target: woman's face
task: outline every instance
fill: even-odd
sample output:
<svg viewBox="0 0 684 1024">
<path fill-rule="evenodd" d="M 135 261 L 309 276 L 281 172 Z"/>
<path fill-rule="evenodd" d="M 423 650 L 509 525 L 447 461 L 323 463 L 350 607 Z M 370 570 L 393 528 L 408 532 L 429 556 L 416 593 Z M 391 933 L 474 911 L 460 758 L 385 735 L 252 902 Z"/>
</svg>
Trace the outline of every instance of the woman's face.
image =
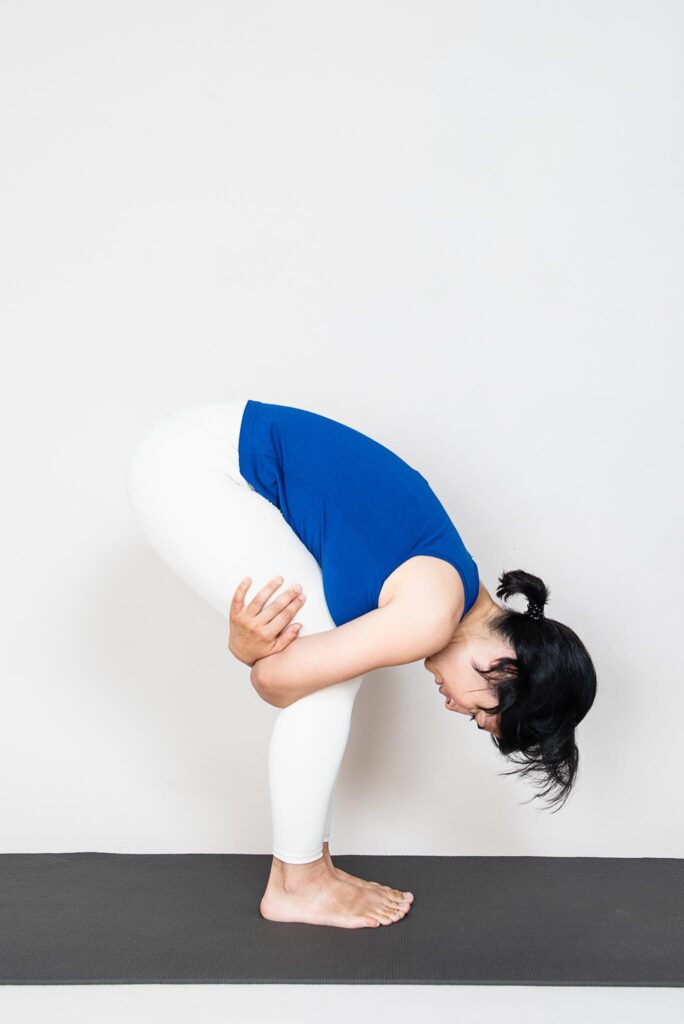
<svg viewBox="0 0 684 1024">
<path fill-rule="evenodd" d="M 478 727 L 498 736 L 499 717 L 478 709 L 478 705 L 483 708 L 494 707 L 498 702 L 496 690 L 489 687 L 486 680 L 476 670 L 475 666 L 486 671 L 501 657 L 515 658 L 515 651 L 499 638 L 492 638 L 485 635 L 460 639 L 454 638 L 440 651 L 424 660 L 424 667 L 433 674 L 441 692 L 445 698 L 445 706 L 448 710 L 475 717 Z"/>
</svg>

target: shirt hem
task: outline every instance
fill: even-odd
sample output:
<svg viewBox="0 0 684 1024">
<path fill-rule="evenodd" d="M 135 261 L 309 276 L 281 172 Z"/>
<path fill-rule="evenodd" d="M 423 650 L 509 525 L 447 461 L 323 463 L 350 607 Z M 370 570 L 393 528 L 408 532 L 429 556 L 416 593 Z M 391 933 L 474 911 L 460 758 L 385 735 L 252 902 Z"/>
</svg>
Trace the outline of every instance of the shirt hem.
<svg viewBox="0 0 684 1024">
<path fill-rule="evenodd" d="M 254 485 L 253 462 L 252 441 L 254 424 L 260 403 L 251 399 L 247 399 L 242 416 L 238 439 L 238 467 L 241 474 L 250 484 Z"/>
</svg>

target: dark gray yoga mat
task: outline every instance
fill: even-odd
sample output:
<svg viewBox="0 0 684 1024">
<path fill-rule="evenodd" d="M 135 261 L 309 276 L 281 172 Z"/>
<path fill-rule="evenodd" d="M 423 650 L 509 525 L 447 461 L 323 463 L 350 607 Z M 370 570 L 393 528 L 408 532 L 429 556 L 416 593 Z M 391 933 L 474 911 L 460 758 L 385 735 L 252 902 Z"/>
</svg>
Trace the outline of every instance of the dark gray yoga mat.
<svg viewBox="0 0 684 1024">
<path fill-rule="evenodd" d="M 414 905 L 401 922 L 375 928 L 347 929 L 265 921 L 258 909 L 269 871 L 271 855 L 225 854 L 142 854 L 83 853 L 0 854 L 0 984 L 281 983 L 674 986 L 684 985 L 684 860 L 665 858 L 376 856 L 332 856 L 341 869 L 415 893 Z"/>
</svg>

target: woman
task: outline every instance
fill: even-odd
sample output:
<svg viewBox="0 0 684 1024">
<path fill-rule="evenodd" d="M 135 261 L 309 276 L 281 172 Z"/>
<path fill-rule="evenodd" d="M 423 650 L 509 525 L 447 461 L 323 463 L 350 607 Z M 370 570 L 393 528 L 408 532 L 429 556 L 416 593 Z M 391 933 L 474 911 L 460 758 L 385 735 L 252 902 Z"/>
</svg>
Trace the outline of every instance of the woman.
<svg viewBox="0 0 684 1024">
<path fill-rule="evenodd" d="M 572 629 L 543 615 L 549 592 L 540 579 L 521 570 L 503 573 L 496 596 L 524 595 L 530 604 L 524 613 L 497 605 L 480 581 L 477 565 L 426 479 L 383 445 L 342 423 L 303 409 L 242 399 L 187 406 L 162 418 L 143 434 L 129 462 L 126 483 L 129 500 L 151 545 L 178 575 L 230 622 L 229 650 L 251 669 L 251 682 L 260 696 L 279 710 L 268 751 L 274 858 L 260 908 L 264 918 L 354 928 L 392 924 L 407 914 L 414 895 L 340 871 L 330 859 L 329 842 L 334 787 L 348 739 L 353 705 L 365 674 L 377 668 L 424 660 L 450 710 L 468 716 L 489 733 L 501 754 L 522 753 L 521 773 L 538 772 L 549 782 L 542 797 L 556 787 L 554 801 L 564 802 L 574 782 L 579 758 L 573 732 L 593 703 L 597 680 L 590 656 Z M 259 585 L 249 601 L 246 592 L 254 579 Z"/>
</svg>

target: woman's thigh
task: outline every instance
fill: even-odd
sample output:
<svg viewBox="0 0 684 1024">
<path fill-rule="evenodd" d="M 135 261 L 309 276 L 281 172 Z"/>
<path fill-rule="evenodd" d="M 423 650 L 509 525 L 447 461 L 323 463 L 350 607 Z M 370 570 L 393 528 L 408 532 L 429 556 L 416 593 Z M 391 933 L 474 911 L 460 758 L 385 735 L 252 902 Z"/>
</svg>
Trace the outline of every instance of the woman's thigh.
<svg viewBox="0 0 684 1024">
<path fill-rule="evenodd" d="M 249 575 L 253 581 L 246 596 L 247 603 L 275 575 L 285 578 L 275 597 L 295 582 L 300 582 L 308 599 L 295 618 L 303 624 L 300 635 L 335 628 L 326 603 L 320 566 L 274 505 L 253 489 L 240 473 L 238 454 L 239 427 L 246 400 L 240 400 L 202 403 L 183 407 L 162 417 L 144 432 L 134 449 L 127 468 L 126 486 L 129 502 L 149 543 L 176 574 L 227 619 L 233 594 L 241 579 Z"/>
</svg>

